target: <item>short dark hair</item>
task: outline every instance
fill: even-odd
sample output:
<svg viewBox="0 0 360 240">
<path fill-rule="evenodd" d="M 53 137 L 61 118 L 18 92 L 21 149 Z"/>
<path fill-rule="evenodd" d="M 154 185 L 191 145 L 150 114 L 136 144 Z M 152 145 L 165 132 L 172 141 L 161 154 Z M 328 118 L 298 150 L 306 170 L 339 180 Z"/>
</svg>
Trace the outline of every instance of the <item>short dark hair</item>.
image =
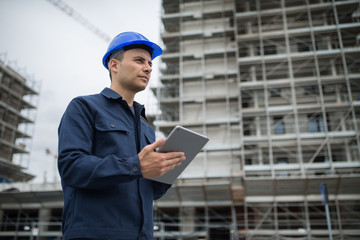
<svg viewBox="0 0 360 240">
<path fill-rule="evenodd" d="M 126 46 L 123 47 L 124 51 L 126 51 L 132 49 L 138 48 L 143 49 L 149 52 L 152 57 L 153 53 L 153 49 L 150 47 L 144 44 L 135 44 Z"/>
</svg>

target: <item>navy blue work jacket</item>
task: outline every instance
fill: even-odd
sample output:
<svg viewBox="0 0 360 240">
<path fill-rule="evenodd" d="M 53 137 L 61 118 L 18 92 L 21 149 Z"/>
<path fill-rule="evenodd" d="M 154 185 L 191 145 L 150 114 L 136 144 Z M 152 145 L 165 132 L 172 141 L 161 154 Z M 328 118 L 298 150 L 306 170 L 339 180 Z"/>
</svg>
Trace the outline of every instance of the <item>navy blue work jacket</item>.
<svg viewBox="0 0 360 240">
<path fill-rule="evenodd" d="M 157 199 L 164 195 L 170 186 L 143 178 L 139 162 L 138 153 L 142 148 L 155 141 L 154 131 L 141 117 L 146 118 L 144 106 L 134 102 L 135 115 L 131 110 L 125 100 L 117 93 L 106 87 L 100 94 L 77 97 L 70 102 L 61 120 L 58 131 L 59 139 L 59 147 L 58 164 L 64 195 L 63 222 L 63 239 L 79 238 L 122 239 L 126 240 L 145 239 L 153 239 L 153 200 Z"/>
</svg>

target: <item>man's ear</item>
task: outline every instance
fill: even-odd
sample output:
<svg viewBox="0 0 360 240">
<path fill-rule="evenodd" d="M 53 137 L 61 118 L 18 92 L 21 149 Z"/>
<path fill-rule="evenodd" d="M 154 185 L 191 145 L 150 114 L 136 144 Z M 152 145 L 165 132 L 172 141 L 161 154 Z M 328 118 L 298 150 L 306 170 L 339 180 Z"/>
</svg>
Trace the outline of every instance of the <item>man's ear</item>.
<svg viewBox="0 0 360 240">
<path fill-rule="evenodd" d="M 118 64 L 117 63 L 119 62 L 115 59 L 111 59 L 109 65 L 110 69 L 108 70 L 112 71 L 116 71 L 115 72 L 118 70 Z"/>
</svg>

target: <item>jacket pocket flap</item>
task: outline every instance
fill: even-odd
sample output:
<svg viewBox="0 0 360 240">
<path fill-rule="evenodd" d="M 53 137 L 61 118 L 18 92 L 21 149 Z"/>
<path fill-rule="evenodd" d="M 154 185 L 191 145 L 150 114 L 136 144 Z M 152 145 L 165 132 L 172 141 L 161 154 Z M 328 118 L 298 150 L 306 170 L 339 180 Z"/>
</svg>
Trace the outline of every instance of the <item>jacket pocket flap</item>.
<svg viewBox="0 0 360 240">
<path fill-rule="evenodd" d="M 118 121 L 115 121 L 111 119 L 106 119 L 102 118 L 96 120 L 95 125 L 96 129 L 102 131 L 122 131 L 128 133 L 129 133 L 129 130 Z"/>
</svg>

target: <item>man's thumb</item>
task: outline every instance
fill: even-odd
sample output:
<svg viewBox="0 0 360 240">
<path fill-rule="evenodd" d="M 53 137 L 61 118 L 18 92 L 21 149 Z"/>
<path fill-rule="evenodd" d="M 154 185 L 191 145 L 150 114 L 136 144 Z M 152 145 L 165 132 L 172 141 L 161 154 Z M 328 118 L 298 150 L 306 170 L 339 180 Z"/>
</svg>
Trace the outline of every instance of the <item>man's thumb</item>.
<svg viewBox="0 0 360 240">
<path fill-rule="evenodd" d="M 165 143 L 165 139 L 163 138 L 160 139 L 156 141 L 150 145 L 153 150 L 154 150 L 160 147 Z"/>
</svg>

